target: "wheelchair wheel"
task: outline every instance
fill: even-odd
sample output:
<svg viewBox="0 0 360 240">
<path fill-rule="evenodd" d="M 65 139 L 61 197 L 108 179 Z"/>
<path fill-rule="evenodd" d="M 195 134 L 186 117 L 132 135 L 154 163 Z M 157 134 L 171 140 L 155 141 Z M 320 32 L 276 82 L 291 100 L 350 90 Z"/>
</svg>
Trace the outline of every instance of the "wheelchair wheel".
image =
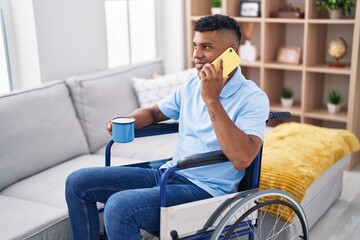
<svg viewBox="0 0 360 240">
<path fill-rule="evenodd" d="M 273 239 L 285 240 L 294 239 L 308 239 L 308 228 L 305 214 L 299 203 L 290 195 L 284 192 L 277 190 L 264 190 L 250 195 L 240 201 L 230 209 L 215 228 L 211 236 L 210 240 L 223 239 L 260 239 L 258 240 Z"/>
</svg>

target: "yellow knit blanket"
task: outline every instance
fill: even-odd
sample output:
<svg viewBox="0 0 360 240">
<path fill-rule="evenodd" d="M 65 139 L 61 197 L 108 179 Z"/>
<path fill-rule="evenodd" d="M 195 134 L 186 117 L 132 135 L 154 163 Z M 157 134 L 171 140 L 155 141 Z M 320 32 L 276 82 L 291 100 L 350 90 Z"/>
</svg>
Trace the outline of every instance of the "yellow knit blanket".
<svg viewBox="0 0 360 240">
<path fill-rule="evenodd" d="M 332 129 L 301 123 L 290 122 L 281 124 L 275 127 L 270 133 L 265 136 L 262 161 L 260 183 L 260 189 L 279 189 L 291 194 L 300 202 L 302 201 L 306 191 L 313 182 L 338 160 L 347 155 L 360 149 L 359 141 L 355 135 L 349 131 L 341 129 Z"/>
</svg>

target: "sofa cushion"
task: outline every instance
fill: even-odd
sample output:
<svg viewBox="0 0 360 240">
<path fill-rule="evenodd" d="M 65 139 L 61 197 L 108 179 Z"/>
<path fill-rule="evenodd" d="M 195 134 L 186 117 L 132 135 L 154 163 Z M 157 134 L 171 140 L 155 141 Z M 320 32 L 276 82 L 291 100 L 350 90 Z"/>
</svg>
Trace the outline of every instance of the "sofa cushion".
<svg viewBox="0 0 360 240">
<path fill-rule="evenodd" d="M 104 155 L 83 155 L 67 161 L 46 170 L 22 180 L 14 184 L 0 192 L 0 231 L 2 239 L 71 239 L 71 231 L 67 212 L 67 208 L 64 194 L 66 177 L 72 172 L 78 169 L 88 167 L 97 167 L 104 166 Z M 138 160 L 112 157 L 112 165 L 116 166 L 144 162 L 144 160 Z"/>
<path fill-rule="evenodd" d="M 0 192 L 1 195 L 5 195 L 10 197 L 14 197 L 45 204 L 64 209 L 66 210 L 65 191 L 65 182 L 68 175 L 72 172 L 81 168 L 90 167 L 100 167 L 105 166 L 104 155 L 83 155 L 78 157 L 57 165 L 44 171 L 27 178 L 14 184 Z M 145 161 L 129 159 L 112 157 L 112 166 L 131 164 Z"/>
<path fill-rule="evenodd" d="M 163 159 L 172 158 L 176 152 L 176 148 L 178 140 L 178 133 L 172 134 L 167 134 L 148 137 L 135 138 L 133 142 L 128 143 L 124 144 L 119 144 L 115 143 L 112 147 L 111 152 L 112 156 L 116 157 L 120 157 L 136 159 L 147 160 L 159 160 Z M 105 146 L 96 152 L 98 154 L 104 155 L 105 151 Z"/>
<path fill-rule="evenodd" d="M 0 144 L 1 148 L 0 155 L 0 190 L 22 179 L 30 176 L 55 165 L 79 155 L 89 152 L 84 134 L 75 112 L 73 105 L 69 96 L 69 92 L 67 87 L 63 81 L 53 81 L 28 90 L 14 92 L 0 96 Z"/>
<path fill-rule="evenodd" d="M 83 75 L 71 77 L 66 81 L 70 88 L 77 112 L 87 138 L 91 153 L 95 151 L 106 144 L 107 141 L 110 137 L 105 128 L 105 124 L 108 119 L 114 116 L 126 116 L 135 109 L 139 107 L 132 85 L 131 79 L 135 76 L 145 78 L 151 77 L 154 72 L 163 72 L 162 60 L 154 60 L 130 65 Z"/>
<path fill-rule="evenodd" d="M 1 239 L 71 239 L 71 234 L 70 226 L 67 215 L 67 210 L 43 204 L 16 198 L 4 196 L 0 195 L 0 227 Z"/>
<path fill-rule="evenodd" d="M 154 79 L 149 79 L 134 77 L 133 79 L 133 83 L 140 107 L 147 107 L 159 101 L 168 95 L 193 76 L 196 75 L 196 68 L 192 68 L 179 72 L 165 75 L 157 77 Z"/>
</svg>

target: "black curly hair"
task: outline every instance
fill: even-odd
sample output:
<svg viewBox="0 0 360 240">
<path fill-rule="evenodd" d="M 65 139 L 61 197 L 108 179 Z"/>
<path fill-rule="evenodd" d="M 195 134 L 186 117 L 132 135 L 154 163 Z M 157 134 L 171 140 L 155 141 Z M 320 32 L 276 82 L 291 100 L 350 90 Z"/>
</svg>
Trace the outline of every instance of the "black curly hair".
<svg viewBox="0 0 360 240">
<path fill-rule="evenodd" d="M 238 43 L 240 43 L 241 35 L 240 28 L 235 20 L 231 17 L 219 14 L 215 14 L 215 15 L 208 16 L 200 18 L 195 24 L 194 26 L 194 30 L 198 32 L 212 31 L 217 30 L 229 30 L 233 32 L 236 36 L 238 41 Z"/>
</svg>

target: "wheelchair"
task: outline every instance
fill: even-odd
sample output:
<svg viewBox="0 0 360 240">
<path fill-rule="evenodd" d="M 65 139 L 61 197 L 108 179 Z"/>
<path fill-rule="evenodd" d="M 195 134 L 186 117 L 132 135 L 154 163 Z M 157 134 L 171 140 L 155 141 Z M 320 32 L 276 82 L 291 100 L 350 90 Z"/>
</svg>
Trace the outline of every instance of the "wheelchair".
<svg viewBox="0 0 360 240">
<path fill-rule="evenodd" d="M 198 154 L 179 161 L 177 165 L 166 170 L 162 177 L 160 185 L 160 233 L 150 233 L 160 239 L 168 240 L 185 239 L 189 240 L 216 239 L 245 239 L 254 240 L 277 239 L 281 240 L 300 239 L 308 239 L 308 226 L 305 212 L 296 199 L 289 194 L 280 190 L 272 189 L 259 191 L 262 147 L 251 165 L 247 167 L 245 175 L 239 185 L 237 193 L 230 194 L 194 202 L 173 206 L 166 206 L 166 183 L 171 174 L 178 170 L 196 167 L 228 161 L 225 155 L 220 151 Z M 143 137 L 164 134 L 174 133 L 178 131 L 178 123 L 158 123 L 144 128 L 135 130 L 135 137 Z M 268 120 L 275 119 L 287 119 L 292 115 L 288 112 L 270 112 Z M 114 142 L 111 138 L 105 149 L 105 165 L 110 167 L 111 155 L 111 148 Z M 161 162 L 166 160 L 156 160 Z"/>
</svg>

